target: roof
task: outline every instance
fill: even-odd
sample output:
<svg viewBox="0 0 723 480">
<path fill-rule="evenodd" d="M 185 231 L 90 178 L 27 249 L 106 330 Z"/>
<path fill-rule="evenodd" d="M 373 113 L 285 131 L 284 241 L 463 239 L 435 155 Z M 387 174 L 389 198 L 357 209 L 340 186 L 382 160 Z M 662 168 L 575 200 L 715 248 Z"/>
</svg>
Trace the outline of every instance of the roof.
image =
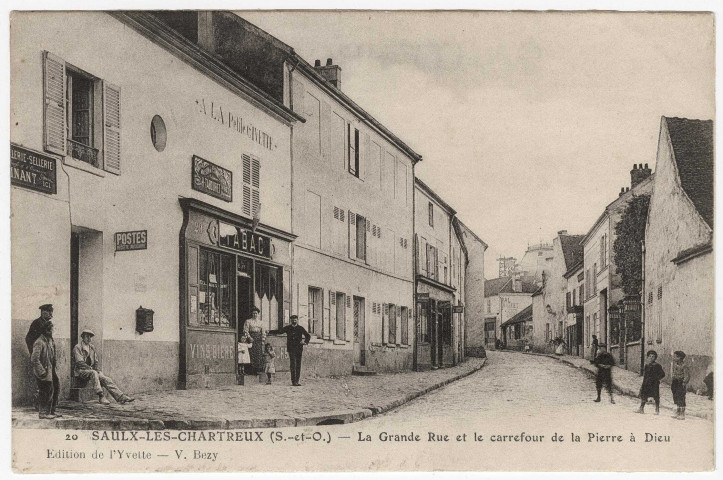
<svg viewBox="0 0 723 480">
<path fill-rule="evenodd" d="M 581 257 L 581 259 L 570 267 L 563 275 L 564 278 L 568 279 L 583 269 L 584 263 L 583 259 Z"/>
<path fill-rule="evenodd" d="M 666 123 L 682 188 L 709 227 L 713 229 L 714 205 L 714 165 L 713 120 L 695 120 L 675 117 L 671 118 L 663 117 Z"/>
<path fill-rule="evenodd" d="M 464 230 L 470 234 L 473 238 L 483 245 L 483 248 L 486 249 L 488 248 L 488 244 L 485 242 L 473 231 L 461 220 L 457 217 L 456 217 L 458 222 L 462 226 Z"/>
<path fill-rule="evenodd" d="M 532 320 L 532 305 L 530 305 L 525 308 L 506 321 L 501 325 L 502 327 L 514 324 L 527 322 Z"/>
<path fill-rule="evenodd" d="M 490 297 L 498 295 L 501 293 L 519 293 L 532 294 L 539 288 L 534 282 L 527 280 L 533 277 L 523 277 L 520 279 L 522 288 L 520 292 L 516 292 L 513 290 L 512 277 L 501 277 L 495 279 L 485 280 L 485 297 Z"/>
<path fill-rule="evenodd" d="M 584 255 L 584 250 L 582 242 L 586 235 L 559 235 L 561 248 L 562 249 L 566 270 L 570 269 L 583 259 Z"/>
<path fill-rule="evenodd" d="M 415 176 L 415 183 L 417 187 L 421 190 L 430 198 L 436 201 L 442 209 L 446 211 L 450 216 L 454 216 L 457 211 L 446 202 L 424 182 L 420 178 Z"/>
</svg>

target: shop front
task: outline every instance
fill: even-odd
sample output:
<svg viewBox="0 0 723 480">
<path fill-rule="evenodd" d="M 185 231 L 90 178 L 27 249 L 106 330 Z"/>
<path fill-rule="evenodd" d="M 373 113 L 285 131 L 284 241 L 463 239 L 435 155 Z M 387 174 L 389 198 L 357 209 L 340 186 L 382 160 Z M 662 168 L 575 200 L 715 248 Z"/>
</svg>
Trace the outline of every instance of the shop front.
<svg viewBox="0 0 723 480">
<path fill-rule="evenodd" d="M 193 199 L 180 199 L 185 219 L 180 234 L 180 260 L 181 264 L 179 389 L 200 388 L 235 384 L 237 380 L 237 340 L 254 307 L 260 310 L 258 318 L 264 331 L 279 328 L 288 322 L 290 305 L 291 242 L 296 238 L 289 233 L 261 224 L 257 224 L 246 218 Z"/>
<path fill-rule="evenodd" d="M 417 370 L 427 370 L 454 365 L 454 351 L 452 317 L 452 307 L 454 300 L 454 289 L 429 278 L 419 275 L 417 279 L 417 334 L 416 365 Z"/>
</svg>

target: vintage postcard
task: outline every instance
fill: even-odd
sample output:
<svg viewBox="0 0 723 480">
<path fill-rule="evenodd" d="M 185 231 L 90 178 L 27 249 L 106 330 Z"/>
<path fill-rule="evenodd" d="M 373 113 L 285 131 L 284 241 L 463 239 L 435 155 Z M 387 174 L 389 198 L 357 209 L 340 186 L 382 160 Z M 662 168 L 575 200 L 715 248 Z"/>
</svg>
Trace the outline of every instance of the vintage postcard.
<svg viewBox="0 0 723 480">
<path fill-rule="evenodd" d="M 119 472 L 287 472 L 506 471 L 709 472 L 715 468 L 714 328 L 714 244 L 715 16 L 712 12 L 338 11 L 129 10 L 98 11 L 15 11 L 10 14 L 10 199 L 12 403 L 12 467 L 16 473 Z"/>
</svg>

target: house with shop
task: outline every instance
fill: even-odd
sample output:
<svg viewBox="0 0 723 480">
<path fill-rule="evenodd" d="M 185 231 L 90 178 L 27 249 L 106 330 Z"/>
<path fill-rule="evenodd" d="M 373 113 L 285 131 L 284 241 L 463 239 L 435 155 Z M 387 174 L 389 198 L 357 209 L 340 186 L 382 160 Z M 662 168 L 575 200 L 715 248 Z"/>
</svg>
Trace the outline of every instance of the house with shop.
<svg viewBox="0 0 723 480">
<path fill-rule="evenodd" d="M 568 328 L 577 324 L 568 324 L 568 311 L 571 305 L 572 296 L 568 294 L 568 281 L 564 276 L 573 266 L 582 262 L 583 258 L 583 249 L 581 241 L 585 235 L 571 235 L 565 230 L 560 230 L 552 243 L 552 252 L 548 255 L 550 259 L 541 289 L 538 295 L 542 298 L 537 302 L 541 308 L 533 309 L 533 321 L 532 348 L 537 351 L 550 351 L 554 349 L 552 343 L 554 339 L 562 339 L 569 347 Z"/>
<path fill-rule="evenodd" d="M 656 350 L 669 382 L 672 353 L 678 350 L 684 351 L 691 374 L 690 388 L 696 390 L 702 387 L 702 381 L 713 361 L 714 304 L 715 300 L 713 239 L 714 215 L 714 121 L 661 117 L 655 176 L 645 232 L 643 293 L 644 313 L 644 350 Z"/>
<path fill-rule="evenodd" d="M 181 32 L 197 40 L 197 44 L 266 95 L 301 118 L 293 127 L 291 194 L 291 233 L 298 237 L 294 243 L 290 304 L 280 323 L 286 323 L 288 315 L 297 313 L 301 325 L 309 330 L 313 339 L 304 354 L 304 371 L 311 375 L 338 375 L 351 373 L 353 369 L 380 371 L 410 370 L 413 366 L 414 320 L 414 261 L 414 167 L 422 157 L 342 91 L 342 68 L 331 61 L 310 63 L 296 53 L 292 47 L 231 12 L 202 11 L 198 12 L 164 12 L 155 14 Z M 284 354 L 285 337 L 271 335 L 268 340 Z M 260 215 L 261 222 L 270 214 L 262 204 Z M 284 361 L 276 367 L 288 368 Z"/>
<path fill-rule="evenodd" d="M 566 283 L 566 302 L 567 308 L 565 340 L 567 354 L 582 357 L 584 356 L 584 308 L 583 304 L 584 292 L 584 266 L 582 257 L 568 269 L 563 276 Z"/>
<path fill-rule="evenodd" d="M 485 253 L 488 245 L 464 223 L 455 217 L 454 225 L 459 228 L 467 256 L 467 264 L 464 275 L 464 321 L 465 327 L 464 342 L 465 356 L 482 356 L 486 353 L 484 349 L 485 289 L 484 269 Z"/>
<path fill-rule="evenodd" d="M 194 37 L 183 35 L 148 12 L 77 12 L 14 12 L 11 19 L 11 163 L 12 321 L 13 403 L 27 402 L 36 388 L 28 382 L 29 355 L 23 339 L 31 321 L 39 316 L 38 305 L 53 303 L 59 378 L 65 397 L 71 382 L 70 352 L 83 328 L 93 329 L 103 371 L 129 392 L 236 384 L 236 334 L 251 305 L 258 305 L 270 326 L 283 324 L 291 307 L 292 204 L 291 125 L 305 120 L 279 99 L 271 97 L 202 49 Z"/>
<path fill-rule="evenodd" d="M 511 276 L 493 279 L 485 281 L 484 348 L 494 348 L 497 340 L 502 341 L 502 334 L 501 325 L 523 309 L 532 304 L 532 294 L 538 290 L 538 286 L 534 282 L 534 277 Z"/>
<path fill-rule="evenodd" d="M 585 297 L 583 301 L 584 317 L 585 356 L 589 356 L 592 343 L 592 335 L 596 335 L 600 343 L 606 343 L 620 366 L 626 366 L 635 371 L 639 371 L 640 365 L 639 361 L 626 362 L 626 358 L 639 359 L 641 350 L 639 321 L 633 321 L 625 330 L 627 335 L 621 335 L 620 315 L 610 315 L 610 306 L 617 310 L 624 297 L 621 277 L 616 268 L 612 247 L 616 238 L 615 227 L 622 217 L 628 203 L 635 196 L 650 195 L 653 185 L 654 175 L 647 164 L 634 165 L 630 172 L 631 183 L 629 187 L 623 187 L 615 200 L 607 205 L 600 216 L 582 240 L 584 252 L 584 289 Z"/>
<path fill-rule="evenodd" d="M 533 304 L 529 305 L 506 321 L 501 325 L 502 333 L 502 340 L 505 348 L 510 349 L 524 351 L 528 351 L 531 347 L 533 339 Z"/>
</svg>

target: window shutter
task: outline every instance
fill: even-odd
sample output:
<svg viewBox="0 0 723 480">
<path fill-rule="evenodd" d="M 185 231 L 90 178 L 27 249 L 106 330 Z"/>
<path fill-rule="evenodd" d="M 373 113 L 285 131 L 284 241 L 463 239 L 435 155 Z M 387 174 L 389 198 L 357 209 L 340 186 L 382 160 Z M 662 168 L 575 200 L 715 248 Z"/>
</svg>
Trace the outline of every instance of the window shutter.
<svg viewBox="0 0 723 480">
<path fill-rule="evenodd" d="M 363 140 L 363 148 L 360 144 L 360 148 L 363 150 L 359 154 L 359 166 L 360 170 L 359 179 L 366 180 L 368 176 L 372 173 L 370 170 L 371 161 L 369 161 L 370 149 L 370 137 L 368 133 L 364 133 Z"/>
<path fill-rule="evenodd" d="M 357 245 L 356 237 L 357 233 L 356 228 L 356 215 L 351 211 L 349 211 L 348 218 L 348 236 L 349 240 L 348 249 L 348 254 L 349 258 L 354 259 L 356 258 L 356 243 Z"/>
<path fill-rule="evenodd" d="M 65 64 L 64 60 L 48 52 L 43 52 L 44 68 L 44 147 L 46 151 L 65 156 L 66 144 L 66 122 L 65 101 L 66 93 Z"/>
<path fill-rule="evenodd" d="M 104 81 L 103 89 L 104 95 L 103 105 L 104 109 L 104 170 L 116 174 L 121 174 L 121 115 L 120 111 L 121 107 L 121 93 L 120 88 Z"/>
<path fill-rule="evenodd" d="M 389 309 L 388 304 L 383 304 L 382 311 L 382 343 L 385 344 L 387 343 L 387 322 L 389 311 Z"/>
<path fill-rule="evenodd" d="M 353 320 L 352 299 L 352 295 L 347 293 L 346 298 L 346 305 L 348 310 L 345 318 L 346 322 L 344 326 L 344 339 L 348 341 L 352 341 L 353 329 Z M 352 321 L 352 328 L 349 328 L 348 322 Z"/>
<path fill-rule="evenodd" d="M 242 211 L 246 216 L 251 216 L 251 156 L 244 154 L 242 156 L 242 178 L 243 188 Z"/>
<path fill-rule="evenodd" d="M 251 198 L 252 216 L 256 216 L 259 212 L 260 204 L 260 161 L 256 158 L 252 158 L 251 181 L 252 193 Z"/>
</svg>

